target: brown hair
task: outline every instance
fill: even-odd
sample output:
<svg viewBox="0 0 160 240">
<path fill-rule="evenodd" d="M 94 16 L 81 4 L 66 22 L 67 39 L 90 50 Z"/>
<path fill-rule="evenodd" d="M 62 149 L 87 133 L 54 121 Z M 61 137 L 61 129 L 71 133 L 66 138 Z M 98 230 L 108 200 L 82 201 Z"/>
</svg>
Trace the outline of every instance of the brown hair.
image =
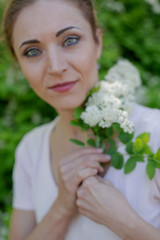
<svg viewBox="0 0 160 240">
<path fill-rule="evenodd" d="M 21 10 L 26 7 L 33 4 L 39 0 L 11 0 L 8 5 L 5 11 L 3 18 L 3 25 L 2 23 L 3 29 L 3 34 L 7 45 L 14 57 L 15 55 L 12 42 L 12 35 L 14 24 Z M 96 34 L 97 24 L 95 11 L 91 0 L 64 0 L 70 2 L 71 2 L 77 6 L 80 10 L 82 13 L 84 17 L 90 24 L 93 34 L 94 39 L 97 43 L 98 41 L 98 39 Z"/>
</svg>

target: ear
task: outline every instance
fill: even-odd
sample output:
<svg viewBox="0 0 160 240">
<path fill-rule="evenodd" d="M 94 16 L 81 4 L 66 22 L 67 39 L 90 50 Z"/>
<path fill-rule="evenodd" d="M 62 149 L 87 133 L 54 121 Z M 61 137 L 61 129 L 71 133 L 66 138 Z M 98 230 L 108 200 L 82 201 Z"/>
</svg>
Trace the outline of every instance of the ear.
<svg viewBox="0 0 160 240">
<path fill-rule="evenodd" d="M 99 28 L 97 28 L 96 33 L 97 39 L 98 41 L 96 42 L 97 50 L 97 54 L 96 52 L 97 57 L 97 61 L 100 57 L 102 52 L 102 30 Z"/>
</svg>

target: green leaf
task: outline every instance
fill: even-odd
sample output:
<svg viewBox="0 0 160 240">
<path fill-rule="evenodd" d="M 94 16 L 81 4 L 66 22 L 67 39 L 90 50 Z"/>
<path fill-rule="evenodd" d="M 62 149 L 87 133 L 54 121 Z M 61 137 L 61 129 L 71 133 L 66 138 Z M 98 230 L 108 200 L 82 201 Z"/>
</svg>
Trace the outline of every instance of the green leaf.
<svg viewBox="0 0 160 240">
<path fill-rule="evenodd" d="M 149 156 L 148 158 L 148 162 L 149 160 L 154 162 L 156 168 L 160 168 L 160 163 L 158 159 L 157 161 L 154 157 L 153 159 L 153 156 Z"/>
<path fill-rule="evenodd" d="M 155 164 L 156 168 L 160 168 L 160 163 L 156 162 Z"/>
<path fill-rule="evenodd" d="M 83 120 L 82 120 L 78 120 L 81 122 L 82 121 L 83 123 L 83 130 L 87 130 L 91 127 L 89 125 L 83 122 Z"/>
<path fill-rule="evenodd" d="M 99 128 L 97 134 L 95 135 L 98 135 L 101 139 L 105 140 L 103 139 L 106 139 L 106 133 L 104 128 L 97 127 Z"/>
<path fill-rule="evenodd" d="M 144 147 L 144 143 L 142 139 L 138 138 L 137 138 L 135 142 L 133 144 L 133 152 L 135 153 L 139 153 L 143 152 Z"/>
<path fill-rule="evenodd" d="M 117 152 L 113 154 L 111 160 L 111 166 L 117 169 L 121 169 L 123 167 L 124 161 L 123 155 L 118 152 Z"/>
<path fill-rule="evenodd" d="M 106 128 L 105 130 L 105 134 L 108 138 L 113 136 L 113 132 L 114 134 L 113 129 L 111 126 L 110 128 Z"/>
<path fill-rule="evenodd" d="M 81 128 L 82 127 L 82 123 L 81 123 L 78 121 L 72 120 L 71 122 L 70 120 L 70 125 L 80 127 Z"/>
<path fill-rule="evenodd" d="M 115 145 L 110 146 L 107 150 L 107 153 L 110 155 L 112 155 L 116 153 L 117 151 L 117 146 Z"/>
<path fill-rule="evenodd" d="M 98 135 L 99 130 L 99 126 L 96 126 L 92 128 L 93 131 L 95 135 Z"/>
<path fill-rule="evenodd" d="M 84 110 L 83 108 L 79 107 L 75 109 L 74 110 L 74 118 L 76 119 L 80 119 L 80 117 L 82 113 Z"/>
<path fill-rule="evenodd" d="M 146 144 L 145 144 L 143 152 L 148 155 L 152 155 L 153 156 L 154 155 L 152 151 L 151 147 Z"/>
<path fill-rule="evenodd" d="M 115 145 L 116 144 L 115 140 L 111 139 L 108 139 L 107 141 L 109 145 Z"/>
<path fill-rule="evenodd" d="M 77 145 L 81 146 L 85 146 L 85 144 L 81 141 L 74 139 L 70 139 L 71 142 Z"/>
<path fill-rule="evenodd" d="M 122 131 L 123 132 L 120 132 L 118 137 L 121 142 L 125 144 L 129 142 L 133 139 L 134 133 L 131 134 L 127 133 L 126 133 Z"/>
<path fill-rule="evenodd" d="M 112 125 L 113 127 L 116 131 L 117 132 L 121 132 L 122 130 L 119 123 L 113 123 Z"/>
<path fill-rule="evenodd" d="M 143 154 L 136 154 L 130 157 L 133 158 L 134 158 L 136 162 L 144 162 L 144 158 Z"/>
<path fill-rule="evenodd" d="M 128 154 L 133 154 L 133 142 L 129 142 L 126 146 L 126 150 Z"/>
<path fill-rule="evenodd" d="M 77 120 L 73 120 L 69 122 L 71 123 L 70 124 L 73 126 L 74 126 L 78 127 L 82 129 L 82 131 L 88 130 L 89 126 L 82 121 L 80 120 L 75 121 Z"/>
<path fill-rule="evenodd" d="M 155 166 L 154 162 L 149 160 L 146 167 L 146 171 L 148 176 L 151 181 L 153 177 L 154 177 L 155 173 Z"/>
<path fill-rule="evenodd" d="M 89 139 L 87 142 L 87 144 L 93 147 L 96 147 L 96 143 L 94 139 Z"/>
<path fill-rule="evenodd" d="M 134 170 L 136 166 L 136 161 L 134 157 L 130 157 L 125 164 L 124 171 L 125 174 L 127 174 Z"/>
<path fill-rule="evenodd" d="M 94 93 L 99 91 L 101 86 L 100 83 L 99 85 L 90 90 L 88 94 L 87 95 L 87 99 L 89 97 Z"/>
<path fill-rule="evenodd" d="M 141 139 L 146 143 L 148 143 L 150 140 L 150 133 L 143 133 L 139 135 L 138 135 L 136 139 L 140 138 Z"/>
<path fill-rule="evenodd" d="M 160 147 L 157 152 L 154 156 L 153 158 L 159 161 L 160 161 Z"/>
</svg>

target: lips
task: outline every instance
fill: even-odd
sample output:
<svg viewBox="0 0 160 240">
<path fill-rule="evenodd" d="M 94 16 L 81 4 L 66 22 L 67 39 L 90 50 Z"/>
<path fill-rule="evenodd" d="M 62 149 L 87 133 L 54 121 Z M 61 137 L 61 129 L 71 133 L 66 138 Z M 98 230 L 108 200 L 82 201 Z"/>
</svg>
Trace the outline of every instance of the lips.
<svg viewBox="0 0 160 240">
<path fill-rule="evenodd" d="M 69 91 L 76 83 L 78 81 L 74 81 L 70 82 L 66 82 L 54 85 L 48 88 L 50 89 L 56 92 L 57 92 L 61 93 Z"/>
</svg>

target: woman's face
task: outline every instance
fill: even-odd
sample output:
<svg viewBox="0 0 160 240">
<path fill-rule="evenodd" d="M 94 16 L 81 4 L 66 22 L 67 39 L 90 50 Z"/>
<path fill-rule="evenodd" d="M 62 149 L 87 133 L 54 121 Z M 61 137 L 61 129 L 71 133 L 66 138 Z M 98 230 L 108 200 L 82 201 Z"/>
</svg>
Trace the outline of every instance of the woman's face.
<svg viewBox="0 0 160 240">
<path fill-rule="evenodd" d="M 60 0 L 56 0 L 54 1 L 38 1 L 34 4 L 23 9 L 20 13 L 15 23 L 13 31 L 13 46 L 21 68 L 30 85 L 37 94 L 45 101 L 55 108 L 59 112 L 68 110 L 72 110 L 83 103 L 88 91 L 96 84 L 98 80 L 97 65 L 96 61 L 99 57 L 101 53 L 101 34 L 97 31 L 99 43 L 96 43 L 94 39 L 90 24 L 85 20 L 80 10 L 70 3 L 67 3 Z"/>
</svg>

